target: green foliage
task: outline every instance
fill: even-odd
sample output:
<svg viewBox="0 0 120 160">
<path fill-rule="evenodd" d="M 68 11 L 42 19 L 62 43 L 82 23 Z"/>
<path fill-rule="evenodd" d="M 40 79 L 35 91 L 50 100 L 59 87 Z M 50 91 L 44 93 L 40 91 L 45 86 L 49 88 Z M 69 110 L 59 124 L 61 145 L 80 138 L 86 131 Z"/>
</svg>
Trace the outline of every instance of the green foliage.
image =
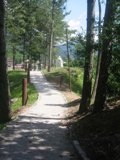
<svg viewBox="0 0 120 160">
<path fill-rule="evenodd" d="M 83 35 L 79 35 L 73 38 L 71 38 L 70 43 L 72 47 L 72 44 L 75 48 L 73 52 L 74 52 L 74 59 L 73 66 L 82 67 L 84 66 L 85 54 L 85 48 L 86 44 L 85 37 Z"/>
<path fill-rule="evenodd" d="M 118 2 L 117 5 L 116 14 L 113 26 L 113 32 L 112 49 L 111 64 L 109 68 L 109 76 L 107 86 L 107 91 L 108 97 L 119 97 L 120 95 L 120 53 L 119 55 L 120 51 L 120 31 L 119 27 L 120 19 L 120 9 L 119 11 L 120 2 Z"/>
<path fill-rule="evenodd" d="M 107 86 L 107 92 L 108 96 L 118 97 L 120 94 L 120 55 L 118 54 L 120 50 L 115 51 L 117 52 L 113 52 L 112 61 L 112 62 L 109 69 L 109 76 Z"/>
<path fill-rule="evenodd" d="M 22 71 L 9 71 L 9 79 L 10 83 L 11 97 L 12 103 L 11 108 L 12 112 L 16 112 L 15 111 L 21 108 L 22 100 L 22 82 L 23 78 L 26 78 L 26 73 Z M 34 103 L 37 99 L 37 92 L 35 88 L 32 84 L 28 84 L 28 105 L 30 105 Z"/>
<path fill-rule="evenodd" d="M 77 67 L 75 68 L 71 68 L 71 77 L 72 91 L 73 91 L 79 95 L 80 95 L 82 91 L 83 75 L 83 69 L 77 68 Z M 66 68 L 52 68 L 51 72 L 50 73 L 46 73 L 48 72 L 44 70 L 45 71 L 43 71 L 45 75 L 49 81 L 54 81 L 56 78 L 57 77 L 60 75 L 61 76 L 63 76 L 63 84 L 68 85 L 69 83 L 69 76 L 68 69 Z"/>
<path fill-rule="evenodd" d="M 35 60 L 39 60 L 39 55 L 43 53 L 43 55 L 47 53 L 47 47 L 49 44 L 50 38 L 49 40 L 50 34 L 50 28 L 52 20 L 52 1 L 48 0 L 33 0 L 27 1 L 21 0 L 23 1 L 15 0 L 10 0 L 12 1 L 8 1 L 6 10 L 7 12 L 6 16 L 7 34 L 7 38 L 9 46 L 8 50 L 11 50 L 12 46 L 13 46 L 22 54 L 24 58 L 22 59 L 26 59 L 30 58 Z M 59 40 L 62 39 L 64 32 L 63 33 L 64 30 L 65 22 L 63 21 L 64 17 L 64 6 L 65 0 L 59 0 L 55 2 L 54 21 L 54 43 Z M 16 59 L 18 59 L 17 56 Z"/>
</svg>

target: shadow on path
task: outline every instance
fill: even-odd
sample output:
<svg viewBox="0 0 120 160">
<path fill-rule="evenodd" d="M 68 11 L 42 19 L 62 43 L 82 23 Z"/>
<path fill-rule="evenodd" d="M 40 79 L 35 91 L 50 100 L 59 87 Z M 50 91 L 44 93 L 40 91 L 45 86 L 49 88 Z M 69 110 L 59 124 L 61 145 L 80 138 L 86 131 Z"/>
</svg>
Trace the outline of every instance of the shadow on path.
<svg viewBox="0 0 120 160">
<path fill-rule="evenodd" d="M 50 122 L 50 119 L 45 118 L 45 119 L 37 117 L 21 116 L 20 116 L 18 120 L 11 123 L 8 126 L 3 132 L 0 136 L 0 160 L 62 160 L 60 159 L 69 160 L 75 160 L 75 155 L 73 151 L 72 147 L 67 147 L 71 144 L 69 144 L 69 140 L 66 140 L 66 127 L 62 126 L 61 122 L 59 120 L 59 122 L 53 119 Z"/>
<path fill-rule="evenodd" d="M 67 108 L 63 107 L 65 103 L 65 100 L 59 92 L 53 88 L 52 87 L 44 78 L 40 72 L 32 72 L 31 75 L 31 79 L 32 83 L 34 83 L 39 93 L 39 97 L 37 103 L 20 115 L 19 116 L 16 120 L 12 121 L 8 124 L 7 128 L 0 132 L 0 160 L 78 160 L 78 159 L 72 146 L 72 145 L 67 136 L 67 129 L 65 125 L 64 127 L 61 120 L 65 120 L 65 118 L 63 114 L 64 112 Z M 58 106 L 55 105 L 58 104 Z"/>
</svg>

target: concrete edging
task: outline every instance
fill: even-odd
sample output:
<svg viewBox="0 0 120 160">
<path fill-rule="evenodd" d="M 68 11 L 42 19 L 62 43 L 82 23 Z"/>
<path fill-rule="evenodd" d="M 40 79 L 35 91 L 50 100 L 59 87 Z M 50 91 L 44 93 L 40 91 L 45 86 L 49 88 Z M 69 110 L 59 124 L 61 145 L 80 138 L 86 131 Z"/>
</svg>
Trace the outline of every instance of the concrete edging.
<svg viewBox="0 0 120 160">
<path fill-rule="evenodd" d="M 77 140 L 73 140 L 72 143 L 73 141 L 73 145 L 77 152 L 83 160 L 91 160 L 86 156 L 88 155 L 84 152 L 79 143 Z"/>
</svg>

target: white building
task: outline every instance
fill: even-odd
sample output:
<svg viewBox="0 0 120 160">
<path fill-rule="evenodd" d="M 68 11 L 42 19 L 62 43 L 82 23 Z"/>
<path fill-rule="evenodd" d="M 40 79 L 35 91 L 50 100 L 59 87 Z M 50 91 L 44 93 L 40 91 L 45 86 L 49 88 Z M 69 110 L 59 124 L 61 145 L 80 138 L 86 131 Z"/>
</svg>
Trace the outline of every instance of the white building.
<svg viewBox="0 0 120 160">
<path fill-rule="evenodd" d="M 64 63 L 61 57 L 59 56 L 56 61 L 56 67 L 61 67 L 62 68 L 63 67 L 63 63 Z"/>
</svg>

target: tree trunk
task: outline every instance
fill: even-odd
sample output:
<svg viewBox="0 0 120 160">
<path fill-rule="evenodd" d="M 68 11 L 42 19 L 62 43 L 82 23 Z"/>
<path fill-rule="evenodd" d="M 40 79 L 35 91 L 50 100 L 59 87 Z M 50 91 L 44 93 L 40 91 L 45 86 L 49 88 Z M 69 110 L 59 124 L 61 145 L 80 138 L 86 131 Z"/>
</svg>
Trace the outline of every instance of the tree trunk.
<svg viewBox="0 0 120 160">
<path fill-rule="evenodd" d="M 41 54 L 39 52 L 39 65 L 38 69 L 41 70 Z"/>
<path fill-rule="evenodd" d="M 71 93 L 71 76 L 70 63 L 70 54 L 68 40 L 68 29 L 66 27 L 66 43 L 67 51 L 68 65 L 69 79 L 69 87 Z"/>
<path fill-rule="evenodd" d="M 23 36 L 23 65 L 25 62 L 25 48 L 26 50 L 25 45 L 25 33 Z"/>
<path fill-rule="evenodd" d="M 6 49 L 5 41 L 4 26 L 5 28 L 4 24 L 5 8 L 4 4 L 4 0 L 1 0 L 0 3 L 0 122 L 4 123 L 5 122 L 9 121 L 10 119 L 10 100 L 8 82 L 7 70 L 7 66 Z"/>
<path fill-rule="evenodd" d="M 95 14 L 95 0 L 87 0 L 87 36 L 86 49 L 85 66 L 84 73 L 83 88 L 82 93 L 82 97 L 79 110 L 80 113 L 86 112 L 90 104 L 91 95 L 92 79 L 92 70 L 93 56 L 94 40 L 94 30 Z"/>
<path fill-rule="evenodd" d="M 112 39 L 113 38 L 112 35 L 112 26 L 114 19 L 114 4 L 112 0 L 107 0 L 105 14 L 103 30 L 103 34 L 102 38 L 103 36 L 102 43 L 102 54 L 101 59 L 100 72 L 99 76 L 97 89 L 96 94 L 94 106 L 94 112 L 98 112 L 102 110 L 104 107 L 104 105 L 106 97 L 106 85 L 108 77 L 108 68 L 110 64 L 111 55 Z"/>
<path fill-rule="evenodd" d="M 30 70 L 31 66 L 31 62 L 30 59 L 28 63 L 27 74 L 27 82 L 30 83 Z"/>
<path fill-rule="evenodd" d="M 51 61 L 53 46 L 53 34 L 54 20 L 54 10 L 55 4 L 55 0 L 53 0 L 52 3 L 52 19 L 50 31 L 50 35 L 49 48 L 49 54 L 48 67 L 48 72 L 52 71 L 51 70 Z"/>
<path fill-rule="evenodd" d="M 46 69 L 47 65 L 47 56 L 45 54 L 44 59 L 44 69 Z"/>
<path fill-rule="evenodd" d="M 50 39 L 49 51 L 48 64 L 48 72 L 52 71 L 51 70 L 51 61 L 52 49 L 52 34 L 51 32 Z"/>
<path fill-rule="evenodd" d="M 13 47 L 13 70 L 15 70 L 15 53 L 16 55 L 15 47 Z"/>
<path fill-rule="evenodd" d="M 98 55 L 97 60 L 96 75 L 93 89 L 92 98 L 91 97 L 93 104 L 95 100 L 96 93 L 98 82 L 100 68 L 101 58 L 101 0 L 98 0 L 99 15 L 98 30 L 99 30 L 98 37 L 98 42 L 99 40 L 98 44 L 99 42 L 98 47 Z"/>
</svg>

